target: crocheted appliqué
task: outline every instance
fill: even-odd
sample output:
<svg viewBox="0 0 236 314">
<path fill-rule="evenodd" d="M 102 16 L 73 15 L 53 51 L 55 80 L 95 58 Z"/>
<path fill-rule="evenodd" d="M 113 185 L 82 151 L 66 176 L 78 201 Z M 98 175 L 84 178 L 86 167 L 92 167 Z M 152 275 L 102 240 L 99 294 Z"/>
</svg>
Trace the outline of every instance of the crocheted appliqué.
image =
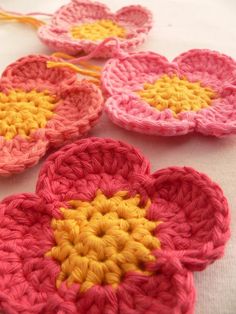
<svg viewBox="0 0 236 314">
<path fill-rule="evenodd" d="M 193 271 L 202 270 L 223 255 L 225 244 L 229 237 L 229 212 L 227 202 L 220 187 L 203 174 L 186 167 L 172 167 L 151 173 L 149 162 L 133 147 L 119 141 L 99 138 L 87 138 L 66 146 L 49 157 L 40 173 L 35 194 L 26 193 L 9 197 L 0 203 L 0 236 L 1 278 L 0 285 L 1 289 L 0 310 L 5 313 L 32 313 L 60 313 L 67 314 L 90 313 L 98 314 L 137 313 L 153 313 L 184 314 L 193 313 L 195 298 Z"/>
<path fill-rule="evenodd" d="M 146 218 L 147 210 L 150 206 L 150 202 L 144 207 L 140 207 L 140 196 L 130 197 L 127 196 L 128 192 L 123 191 L 119 192 L 108 198 L 99 190 L 94 198 L 91 202 L 73 201 L 68 202 L 71 208 L 60 208 L 64 219 L 53 219 L 52 226 L 57 246 L 53 248 L 46 255 L 56 259 L 61 265 L 61 271 L 57 279 L 57 287 L 59 287 L 64 280 L 69 284 L 76 283 L 80 283 L 80 291 L 85 291 L 95 285 L 110 285 L 115 288 L 128 272 L 138 272 L 146 275 L 150 273 L 143 269 L 144 263 L 154 261 L 155 257 L 151 253 L 152 250 L 160 247 L 159 241 L 152 233 L 157 226 L 157 222 L 150 221 Z"/>
<path fill-rule="evenodd" d="M 23 170 L 36 164 L 39 160 L 46 152 L 49 147 L 59 147 L 69 141 L 75 140 L 85 133 L 95 124 L 99 117 L 103 106 L 103 98 L 100 89 L 89 81 L 85 80 L 78 81 L 76 73 L 65 67 L 55 68 L 49 68 L 48 62 L 57 62 L 61 60 L 54 57 L 39 55 L 30 55 L 16 61 L 8 66 L 4 72 L 0 81 L 0 175 L 6 176 Z"/>
<path fill-rule="evenodd" d="M 152 84 L 148 83 L 144 83 L 144 89 L 137 92 L 140 97 L 143 100 L 160 111 L 167 109 L 173 110 L 174 115 L 186 111 L 197 111 L 201 109 L 206 108 L 211 105 L 212 101 L 216 96 L 215 92 L 210 88 L 205 87 L 201 86 L 201 82 L 190 82 L 185 78 L 180 78 L 177 76 L 171 76 L 164 75 Z"/>
<path fill-rule="evenodd" d="M 108 37 L 114 37 L 118 39 L 121 49 L 126 51 L 133 49 L 144 42 L 152 26 L 152 13 L 147 9 L 139 5 L 133 5 L 124 7 L 113 14 L 108 7 L 101 3 L 87 0 L 81 0 L 79 1 L 72 1 L 68 4 L 61 7 L 53 16 L 49 24 L 43 25 L 38 29 L 38 35 L 42 42 L 54 50 L 75 55 L 82 51 L 89 53 L 95 50 L 100 41 Z M 105 46 L 96 53 L 96 57 L 112 57 L 117 51 L 113 41 L 109 46 Z"/>
<path fill-rule="evenodd" d="M 17 90 L 10 90 L 8 94 L 0 93 L 0 136 L 4 136 L 6 139 L 10 140 L 19 135 L 23 137 L 29 137 L 32 131 L 34 131 L 40 128 L 44 128 L 46 125 L 48 120 L 52 118 L 55 105 L 57 101 L 55 97 L 51 95 L 48 91 L 44 91 L 38 92 L 33 90 L 28 92 Z"/>
<path fill-rule="evenodd" d="M 193 132 L 220 137 L 225 135 L 236 134 L 236 62 L 232 58 L 214 51 L 199 49 L 194 49 L 182 54 L 170 62 L 164 56 L 151 52 L 141 52 L 123 55 L 113 59 L 105 64 L 102 75 L 102 84 L 106 94 L 110 95 L 106 102 L 105 110 L 113 122 L 129 130 L 133 130 L 142 133 L 166 136 L 182 135 Z"/>
</svg>

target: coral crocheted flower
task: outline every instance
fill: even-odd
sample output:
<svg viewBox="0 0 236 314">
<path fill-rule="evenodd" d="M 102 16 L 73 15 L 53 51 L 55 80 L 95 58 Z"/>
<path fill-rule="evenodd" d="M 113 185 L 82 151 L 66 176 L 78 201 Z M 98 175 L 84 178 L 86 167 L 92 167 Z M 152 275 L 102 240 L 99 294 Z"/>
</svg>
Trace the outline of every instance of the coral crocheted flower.
<svg viewBox="0 0 236 314">
<path fill-rule="evenodd" d="M 147 9 L 139 5 L 126 6 L 114 14 L 103 4 L 86 0 L 73 0 L 67 5 L 61 7 L 53 16 L 49 24 L 41 26 L 38 31 L 39 38 L 48 46 L 55 50 L 72 54 L 76 54 L 81 51 L 90 52 L 94 50 L 100 42 L 109 37 L 113 37 L 119 40 L 121 48 L 125 50 L 133 49 L 144 41 L 152 26 L 152 15 Z M 115 52 L 114 42 L 103 48 L 96 57 L 105 57 L 112 56 Z"/>
<path fill-rule="evenodd" d="M 110 118 L 116 123 L 124 128 L 142 133 L 169 136 L 186 134 L 194 131 L 207 135 L 222 136 L 236 132 L 236 63 L 232 58 L 214 51 L 195 49 L 182 54 L 176 58 L 170 63 L 166 58 L 155 53 L 148 52 L 136 53 L 109 60 L 105 66 L 102 79 L 104 88 L 111 97 L 107 100 L 106 110 Z"/>
<path fill-rule="evenodd" d="M 220 188 L 207 177 L 190 168 L 172 167 L 150 174 L 148 161 L 132 147 L 123 143 L 108 139 L 88 138 L 67 146 L 54 154 L 48 159 L 40 173 L 35 194 L 21 194 L 6 198 L 0 205 L 0 275 L 0 308 L 8 314 L 19 313 L 70 314 L 85 313 L 102 314 L 133 313 L 188 314 L 193 313 L 195 294 L 192 271 L 201 270 L 223 255 L 225 244 L 229 236 L 229 216 L 227 202 Z"/>
<path fill-rule="evenodd" d="M 103 100 L 100 89 L 93 84 L 84 80 L 78 81 L 77 76 L 74 72 L 65 68 L 57 68 L 51 69 L 47 68 L 47 61 L 57 61 L 57 59 L 52 57 L 39 55 L 31 55 L 18 60 L 7 67 L 0 80 L 0 175 L 6 175 L 19 172 L 37 163 L 49 147 L 57 147 L 70 141 L 77 139 L 91 128 L 97 120 L 102 110 Z"/>
</svg>

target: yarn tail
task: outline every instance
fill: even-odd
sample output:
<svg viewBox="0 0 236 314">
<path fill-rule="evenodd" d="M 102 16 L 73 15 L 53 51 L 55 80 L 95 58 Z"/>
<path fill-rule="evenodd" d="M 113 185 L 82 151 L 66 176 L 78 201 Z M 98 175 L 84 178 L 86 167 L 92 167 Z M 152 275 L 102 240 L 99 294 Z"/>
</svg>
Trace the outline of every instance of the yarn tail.
<svg viewBox="0 0 236 314">
<path fill-rule="evenodd" d="M 41 15 L 52 16 L 49 14 L 34 12 L 36 13 L 30 13 L 25 15 L 18 13 L 7 11 L 5 11 L 0 8 L 0 21 L 11 21 L 21 23 L 28 24 L 32 26 L 36 29 L 45 24 L 45 22 L 30 15 Z"/>
<path fill-rule="evenodd" d="M 67 54 L 58 52 L 54 53 L 53 56 L 60 58 L 64 60 L 67 60 L 67 62 L 61 61 L 56 62 L 50 61 L 47 62 L 47 66 L 50 68 L 55 67 L 67 67 L 76 72 L 77 73 L 88 76 L 93 77 L 92 82 L 96 84 L 100 84 L 100 79 L 101 75 L 102 67 L 86 62 L 93 58 L 97 58 L 96 57 L 100 50 L 110 42 L 113 41 L 115 42 L 115 50 L 117 54 L 117 55 L 121 55 L 122 53 L 120 49 L 120 45 L 118 40 L 116 38 L 110 37 L 101 42 L 92 52 L 85 56 L 76 58 Z M 79 67 L 78 65 L 82 66 L 83 68 Z"/>
</svg>

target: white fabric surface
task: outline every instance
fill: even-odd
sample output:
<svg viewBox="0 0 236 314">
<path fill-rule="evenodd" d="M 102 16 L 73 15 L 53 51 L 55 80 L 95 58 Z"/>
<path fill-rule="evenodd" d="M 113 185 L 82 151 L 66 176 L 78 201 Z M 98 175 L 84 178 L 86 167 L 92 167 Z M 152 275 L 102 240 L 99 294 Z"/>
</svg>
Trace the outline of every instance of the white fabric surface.
<svg viewBox="0 0 236 314">
<path fill-rule="evenodd" d="M 232 234 L 231 239 L 227 246 L 226 253 L 223 259 L 218 261 L 203 272 L 195 274 L 195 282 L 197 293 L 196 314 L 236 314 L 236 205 L 235 201 L 236 173 L 235 161 L 236 155 L 236 136 L 219 139 L 201 136 L 196 134 L 173 138 L 150 137 L 126 131 L 114 125 L 104 115 L 102 119 L 89 135 L 104 137 L 109 137 L 122 140 L 135 145 L 150 159 L 153 170 L 175 165 L 181 166 L 185 165 L 190 166 L 207 174 L 222 187 L 231 207 L 231 224 Z M 154 27 L 150 34 L 147 42 L 139 49 L 155 51 L 172 59 L 180 53 L 193 48 L 208 48 L 217 50 L 236 58 L 236 21 L 235 17 L 236 7 L 236 0 L 230 0 L 121 0 L 117 1 L 102 0 L 114 10 L 126 5 L 140 3 L 150 8 L 154 15 L 155 21 Z M 11 23 L 0 23 L 0 67 L 1 71 L 10 63 L 23 56 L 32 53 L 49 53 L 46 47 L 41 44 L 34 31 L 28 26 Z M 13 193 L 34 192 L 37 176 L 43 161 L 38 165 L 26 171 L 22 174 L 5 179 L 0 179 L 0 199 Z M 0 6 L 9 10 L 23 12 L 38 11 L 52 13 L 61 5 L 68 2 L 66 0 L 0 0 Z"/>
</svg>

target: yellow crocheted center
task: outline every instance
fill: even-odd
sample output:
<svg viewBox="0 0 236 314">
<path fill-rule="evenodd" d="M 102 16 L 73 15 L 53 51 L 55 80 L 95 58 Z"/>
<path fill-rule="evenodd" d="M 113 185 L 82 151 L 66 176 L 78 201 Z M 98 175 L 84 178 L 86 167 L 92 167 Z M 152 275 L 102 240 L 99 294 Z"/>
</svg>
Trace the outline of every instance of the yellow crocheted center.
<svg viewBox="0 0 236 314">
<path fill-rule="evenodd" d="M 115 287 L 120 283 L 124 275 L 128 272 L 138 272 L 147 275 L 151 274 L 144 270 L 144 263 L 156 260 L 150 251 L 160 247 L 160 241 L 152 234 L 159 222 L 150 221 L 145 218 L 147 209 L 150 205 L 150 200 L 145 207 L 140 207 L 140 196 L 127 198 L 127 192 L 123 191 L 118 192 L 110 198 L 106 197 L 99 189 L 94 199 L 90 202 L 75 200 L 69 202 L 71 209 L 65 208 L 59 209 L 63 215 L 63 219 L 53 219 L 51 226 L 53 227 L 55 240 L 57 245 L 50 250 L 46 255 L 51 257 L 59 262 L 61 266 L 61 270 L 56 282 L 58 288 L 62 282 L 66 281 L 68 285 L 75 283 L 80 284 L 80 291 L 85 291 L 95 285 L 111 285 Z"/>
<path fill-rule="evenodd" d="M 155 83 L 151 84 L 147 83 L 144 85 L 144 89 L 137 92 L 141 99 L 148 103 L 150 105 L 161 111 L 168 109 L 172 110 L 175 115 L 184 111 L 197 111 L 204 108 L 210 106 L 212 101 L 216 96 L 215 92 L 211 88 L 203 87 L 200 82 L 190 82 L 185 78 L 180 78 L 177 76 L 172 76 L 162 75 Z"/>
<path fill-rule="evenodd" d="M 23 137 L 28 137 L 33 130 L 40 128 L 44 128 L 47 122 L 53 115 L 53 110 L 55 106 L 56 101 L 55 97 L 49 95 L 47 91 L 40 92 L 34 91 L 26 92 L 18 90 L 10 90 L 8 94 L 0 93 L 0 136 L 6 137 L 4 139 L 10 140 L 19 135 Z"/>
<path fill-rule="evenodd" d="M 71 34 L 74 39 L 83 39 L 95 41 L 98 40 L 103 40 L 109 37 L 114 37 L 125 38 L 126 34 L 126 30 L 113 21 L 109 20 L 102 19 L 95 22 L 82 24 L 83 25 L 73 26 L 71 29 Z"/>
</svg>

